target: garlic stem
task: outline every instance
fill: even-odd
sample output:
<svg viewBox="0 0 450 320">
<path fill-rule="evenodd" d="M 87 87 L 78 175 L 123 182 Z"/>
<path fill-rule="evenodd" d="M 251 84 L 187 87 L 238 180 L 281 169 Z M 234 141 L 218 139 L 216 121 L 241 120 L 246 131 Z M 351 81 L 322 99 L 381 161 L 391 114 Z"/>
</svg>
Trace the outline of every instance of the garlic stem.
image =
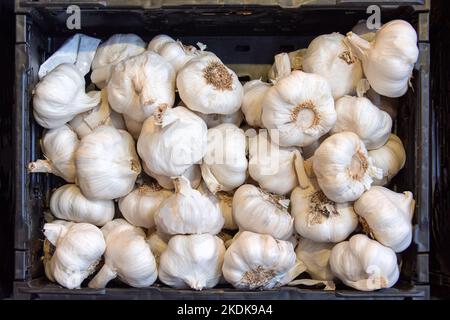
<svg viewBox="0 0 450 320">
<path fill-rule="evenodd" d="M 304 159 L 303 158 L 299 151 L 295 150 L 295 156 L 294 165 L 297 176 L 299 182 L 299 186 L 303 189 L 306 189 L 312 187 L 311 181 L 310 180 L 306 172 L 305 167 Z"/>
<path fill-rule="evenodd" d="M 275 70 L 275 80 L 278 81 L 282 78 L 290 74 L 291 72 L 291 65 L 289 57 L 290 56 L 286 53 L 280 53 L 275 56 L 275 64 L 274 62 Z"/>
<path fill-rule="evenodd" d="M 36 161 L 29 163 L 28 167 L 28 171 L 31 173 L 52 173 L 54 172 L 54 168 L 51 162 L 52 161 L 40 159 Z"/>
<path fill-rule="evenodd" d="M 110 268 L 107 264 L 104 264 L 103 266 L 93 279 L 88 284 L 89 288 L 97 288 L 97 289 L 101 288 L 105 288 L 108 283 L 112 280 L 117 277 L 117 273 Z"/>
<path fill-rule="evenodd" d="M 349 32 L 344 40 L 344 42 L 350 49 L 354 51 L 358 58 L 362 60 L 366 58 L 367 56 L 367 52 L 371 47 L 370 42 L 367 41 L 355 34 L 351 32 Z"/>
</svg>

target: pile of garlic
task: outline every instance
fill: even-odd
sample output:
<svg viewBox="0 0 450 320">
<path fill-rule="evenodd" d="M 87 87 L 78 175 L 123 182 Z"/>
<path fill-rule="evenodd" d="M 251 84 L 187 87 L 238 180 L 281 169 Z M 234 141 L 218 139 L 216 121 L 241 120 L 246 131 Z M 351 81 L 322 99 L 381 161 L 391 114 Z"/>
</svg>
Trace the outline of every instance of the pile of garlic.
<svg viewBox="0 0 450 320">
<path fill-rule="evenodd" d="M 226 282 L 239 289 L 268 289 L 285 285 L 325 285 L 325 290 L 333 290 L 337 280 L 358 290 L 375 290 L 392 286 L 398 281 L 399 269 L 396 254 L 406 250 L 412 241 L 412 221 L 415 203 L 411 192 L 398 193 L 385 188 L 406 163 L 406 153 L 400 138 L 391 132 L 396 112 L 383 104 L 405 93 L 417 55 L 416 33 L 406 21 L 397 20 L 386 24 L 380 30 L 359 36 L 351 32 L 346 36 L 334 33 L 317 37 L 308 48 L 277 55 L 269 74 L 270 83 L 256 79 L 242 84 L 235 73 L 200 42 L 197 48 L 165 35 L 155 36 L 147 46 L 141 38 L 132 34 L 117 34 L 101 44 L 83 63 L 83 70 L 92 68 L 91 79 L 98 89 L 86 93 L 85 75 L 72 60 L 54 58 L 42 66 L 45 74 L 35 88 L 33 101 L 35 120 L 46 129 L 41 140 L 44 158 L 29 163 L 30 173 L 52 173 L 67 182 L 52 192 L 49 208 L 54 219 L 46 223 L 43 261 L 48 279 L 70 289 L 87 285 L 92 288 L 103 288 L 115 278 L 132 287 L 149 287 L 157 280 L 173 288 L 209 289 Z"/>
</svg>

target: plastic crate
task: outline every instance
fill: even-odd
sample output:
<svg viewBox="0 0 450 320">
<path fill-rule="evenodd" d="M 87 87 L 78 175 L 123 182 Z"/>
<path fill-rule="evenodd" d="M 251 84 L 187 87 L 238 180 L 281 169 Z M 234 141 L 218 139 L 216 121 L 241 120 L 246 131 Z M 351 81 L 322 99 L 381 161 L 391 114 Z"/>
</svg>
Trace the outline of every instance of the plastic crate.
<svg viewBox="0 0 450 320">
<path fill-rule="evenodd" d="M 381 17 L 383 22 L 398 18 L 411 22 L 418 32 L 420 55 L 414 71 L 413 86 L 402 99 L 394 129 L 404 143 L 407 153 L 406 166 L 391 184 L 396 191 L 412 190 L 416 199 L 413 244 L 401 255 L 402 263 L 401 279 L 394 288 L 371 292 L 360 292 L 343 287 L 331 292 L 308 288 L 287 287 L 264 291 L 239 291 L 227 286 L 200 292 L 172 289 L 159 284 L 145 289 L 133 289 L 114 281 L 104 290 L 87 289 L 67 290 L 45 279 L 41 261 L 43 237 L 42 231 L 44 211 L 48 207 L 50 191 L 63 183 L 53 175 L 27 174 L 26 165 L 41 156 L 39 141 L 42 131 L 32 117 L 32 91 L 36 83 L 39 65 L 70 35 L 79 32 L 105 39 L 115 33 L 136 33 L 148 42 L 155 34 L 166 33 L 190 43 L 203 42 L 237 72 L 240 77 L 247 80 L 264 77 L 276 53 L 306 47 L 315 36 L 336 31 L 345 34 L 361 19 L 369 17 L 365 10 L 372 1 L 289 0 L 269 1 L 167 1 L 145 0 L 123 1 L 119 0 L 91 1 L 32 1 L 16 0 L 16 81 L 15 140 L 17 164 L 15 170 L 15 274 L 14 297 L 24 299 L 52 299 L 56 298 L 81 299 L 330 299 L 429 299 L 428 253 L 429 249 L 430 156 L 429 65 L 428 21 L 429 1 L 376 1 L 381 7 Z M 81 9 L 81 30 L 66 29 L 67 5 L 76 3 Z"/>
</svg>

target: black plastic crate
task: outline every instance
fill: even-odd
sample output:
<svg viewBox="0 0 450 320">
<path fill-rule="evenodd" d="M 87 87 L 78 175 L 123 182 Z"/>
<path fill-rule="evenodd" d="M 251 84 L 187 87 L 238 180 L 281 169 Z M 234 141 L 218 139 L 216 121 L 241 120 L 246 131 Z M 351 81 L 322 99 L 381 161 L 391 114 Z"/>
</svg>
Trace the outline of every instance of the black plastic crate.
<svg viewBox="0 0 450 320">
<path fill-rule="evenodd" d="M 255 79 L 266 75 L 276 53 L 306 47 L 315 36 L 336 31 L 346 34 L 360 19 L 369 17 L 365 10 L 374 1 L 326 0 L 308 1 L 306 5 L 300 5 L 304 0 L 245 1 L 245 5 L 238 5 L 239 1 L 222 1 L 230 4 L 218 5 L 216 1 L 201 1 L 217 5 L 197 5 L 199 1 L 112 0 L 100 1 L 32 1 L 16 0 L 16 81 L 15 140 L 17 164 L 15 170 L 15 274 L 14 297 L 22 299 L 206 299 L 429 299 L 428 255 L 429 251 L 430 157 L 429 60 L 430 49 L 428 39 L 429 1 L 380 1 L 382 23 L 397 18 L 408 20 L 418 31 L 420 56 L 414 70 L 413 87 L 401 100 L 394 129 L 403 141 L 407 154 L 406 166 L 391 183 L 391 187 L 398 192 L 408 190 L 413 191 L 416 201 L 413 242 L 409 249 L 402 254 L 402 271 L 400 281 L 394 288 L 371 292 L 360 292 L 343 287 L 331 292 L 307 288 L 287 287 L 264 291 L 247 292 L 235 290 L 228 286 L 199 292 L 173 289 L 157 284 L 148 289 L 133 289 L 116 282 L 102 290 L 87 289 L 69 290 L 45 280 L 41 261 L 43 237 L 42 231 L 44 212 L 48 206 L 50 191 L 63 183 L 53 175 L 27 174 L 27 163 L 41 156 L 39 141 L 42 131 L 32 117 L 32 91 L 38 79 L 37 74 L 39 66 L 67 37 L 79 32 L 105 39 L 115 33 L 136 33 L 148 42 L 156 34 L 165 33 L 190 43 L 203 42 L 244 79 Z M 81 30 L 66 29 L 67 6 L 74 3 L 81 7 Z M 259 3 L 271 3 L 271 5 L 256 5 Z"/>
</svg>

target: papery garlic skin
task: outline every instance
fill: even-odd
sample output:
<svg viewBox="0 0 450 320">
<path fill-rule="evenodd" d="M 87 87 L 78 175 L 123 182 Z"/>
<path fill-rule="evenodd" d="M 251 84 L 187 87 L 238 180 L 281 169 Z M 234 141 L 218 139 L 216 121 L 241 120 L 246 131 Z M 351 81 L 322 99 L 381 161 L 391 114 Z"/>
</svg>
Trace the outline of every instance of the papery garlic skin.
<svg viewBox="0 0 450 320">
<path fill-rule="evenodd" d="M 106 245 L 101 230 L 91 224 L 85 223 L 76 223 L 60 221 L 44 224 L 44 235 L 56 248 L 54 253 L 50 260 L 45 265 L 45 272 L 49 280 L 57 282 L 64 287 L 70 289 L 79 288 L 84 279 L 94 272 L 96 266 L 105 250 Z"/>
<path fill-rule="evenodd" d="M 114 218 L 115 210 L 114 202 L 110 200 L 91 200 L 87 198 L 82 194 L 80 189 L 74 184 L 68 184 L 59 188 L 52 193 L 50 200 L 50 208 L 51 212 L 56 218 L 70 221 L 90 223 L 98 226 L 102 226 Z"/>
<path fill-rule="evenodd" d="M 207 125 L 208 128 L 213 128 L 221 124 L 228 123 L 233 124 L 238 127 L 240 126 L 242 122 L 244 117 L 242 112 L 240 109 L 235 112 L 231 114 L 225 114 L 227 115 L 219 114 L 204 114 L 199 112 L 195 112 L 196 116 L 197 115 L 204 120 Z"/>
<path fill-rule="evenodd" d="M 137 144 L 137 149 L 140 156 L 150 170 L 156 174 L 171 177 L 181 176 L 188 168 L 200 161 L 206 153 L 207 143 L 207 127 L 203 120 L 186 108 L 182 107 L 177 107 L 159 112 L 145 121 Z"/>
<path fill-rule="evenodd" d="M 141 167 L 139 159 L 136 153 L 134 141 L 132 137 L 124 130 L 118 130 L 109 126 L 100 126 L 87 136 L 82 139 L 79 147 L 76 152 L 77 183 L 85 196 L 91 199 L 108 200 L 123 197 L 132 191 L 137 177 L 141 171 Z"/>
<path fill-rule="evenodd" d="M 139 137 L 142 129 L 143 123 L 144 122 L 137 121 L 130 117 L 125 114 L 123 114 L 123 117 L 125 124 L 127 130 L 130 134 L 135 140 L 138 140 Z"/>
<path fill-rule="evenodd" d="M 296 253 L 297 259 L 303 263 L 306 269 L 306 272 L 310 275 L 312 279 L 317 280 L 329 281 L 334 279 L 334 276 L 331 270 L 329 263 L 329 259 L 331 254 L 331 250 L 335 245 L 334 243 L 318 242 L 313 241 L 309 239 L 301 238 L 295 251 Z"/>
<path fill-rule="evenodd" d="M 189 109 L 206 114 L 230 114 L 235 112 L 240 108 L 243 97 L 243 88 L 236 74 L 230 69 L 225 66 L 215 55 L 205 54 L 191 60 L 178 72 L 176 83 L 180 96 Z"/>
<path fill-rule="evenodd" d="M 92 63 L 92 71 L 91 78 L 92 82 L 96 84 L 96 86 L 102 89 L 106 86 L 110 78 L 112 68 L 120 62 L 132 57 L 139 55 L 145 51 L 145 43 L 139 36 L 132 34 L 115 34 L 99 46 Z"/>
<path fill-rule="evenodd" d="M 119 200 L 119 209 L 126 220 L 134 226 L 141 227 L 148 229 L 153 228 L 155 225 L 154 216 L 156 211 L 164 200 L 171 196 L 172 192 L 164 189 L 155 183 L 154 185 L 143 185 L 138 187 L 124 197 Z"/>
<path fill-rule="evenodd" d="M 270 235 L 277 239 L 286 240 L 292 236 L 293 232 L 293 219 L 287 209 L 289 200 L 272 195 L 252 185 L 247 184 L 242 186 L 236 190 L 233 199 L 233 218 L 240 230 L 245 230 Z"/>
<path fill-rule="evenodd" d="M 410 78 L 415 64 L 418 58 L 419 51 L 417 45 L 417 34 L 413 27 L 407 22 L 403 20 L 394 20 L 385 24 L 376 32 L 375 37 L 370 43 L 355 34 L 351 32 L 347 35 L 346 42 L 362 62 L 365 76 L 367 77 L 372 88 L 379 94 L 389 97 L 399 97 L 405 94 L 408 88 Z"/>
<path fill-rule="evenodd" d="M 269 132 L 273 141 L 278 141 L 279 146 L 308 146 L 325 134 L 332 128 L 336 120 L 336 113 L 334 107 L 334 102 L 328 82 L 322 77 L 318 75 L 305 73 L 301 71 L 293 71 L 291 74 L 281 79 L 272 87 L 268 90 L 263 99 L 262 116 L 262 122 L 265 128 L 270 129 L 277 129 L 278 136 L 275 140 L 273 134 L 276 130 L 270 130 Z"/>
<path fill-rule="evenodd" d="M 65 125 L 55 129 L 51 129 L 44 134 L 41 145 L 43 154 L 46 159 L 40 159 L 34 162 L 29 163 L 28 167 L 28 171 L 32 173 L 51 173 L 61 177 L 68 182 L 74 182 L 76 178 L 75 153 L 80 143 L 76 134 L 69 126 Z"/>
<path fill-rule="evenodd" d="M 149 236 L 148 240 L 151 250 L 155 258 L 157 264 L 159 267 L 160 262 L 160 258 L 162 254 L 167 248 L 167 242 L 157 233 L 159 232 L 154 232 Z"/>
<path fill-rule="evenodd" d="M 208 187 L 211 192 L 215 193 L 219 191 L 230 191 L 240 186 L 245 182 L 247 175 L 248 162 L 246 156 L 246 137 L 243 130 L 232 124 L 221 124 L 219 126 L 209 129 L 207 135 L 208 140 L 207 145 L 207 150 L 201 165 L 202 176 Z"/>
<path fill-rule="evenodd" d="M 105 258 L 105 262 L 103 266 L 93 279 L 87 284 L 91 288 L 105 288 L 109 281 L 117 277 L 125 283 L 133 287 L 140 288 L 148 287 L 156 281 L 157 277 L 157 269 L 156 262 L 149 245 L 146 240 L 145 232 L 140 228 L 131 225 L 123 219 L 116 219 L 106 224 L 102 229 L 103 234 L 106 242 Z"/>
<path fill-rule="evenodd" d="M 352 236 L 351 240 L 338 243 L 332 250 L 329 261 L 332 272 L 346 285 L 361 291 L 372 291 L 384 288 L 390 288 L 396 283 L 399 277 L 399 271 L 396 254 L 392 249 L 386 247 L 362 234 Z"/>
<path fill-rule="evenodd" d="M 304 48 L 300 49 L 290 52 L 287 53 L 290 63 L 290 66 L 292 70 L 302 70 L 302 66 L 303 60 L 308 49 Z M 274 63 L 270 69 L 268 74 L 268 78 L 272 81 L 276 81 L 279 77 L 280 75 L 278 70 L 277 69 L 277 63 Z"/>
<path fill-rule="evenodd" d="M 260 80 L 253 80 L 244 84 L 243 88 L 244 92 L 244 95 L 241 108 L 245 116 L 246 121 L 250 126 L 255 127 L 263 127 L 261 118 L 262 112 L 262 102 L 265 94 L 271 86 L 269 83 L 264 82 Z"/>
<path fill-rule="evenodd" d="M 164 189 L 171 190 L 175 189 L 174 183 L 172 178 L 162 175 L 158 175 L 153 172 L 146 166 L 145 162 L 142 162 L 142 166 L 145 173 L 149 176 L 157 180 L 158 184 L 162 186 Z M 200 166 L 198 165 L 192 165 L 181 175 L 186 177 L 190 182 L 192 188 L 196 189 L 200 184 L 202 180 Z"/>
<path fill-rule="evenodd" d="M 224 262 L 222 269 L 224 277 L 230 284 L 239 289 L 269 289 L 283 285 L 282 281 L 285 276 L 294 265 L 296 260 L 295 252 L 291 243 L 287 241 L 277 240 L 269 235 L 265 235 L 244 231 L 237 238 L 235 237 L 232 243 L 225 253 Z"/>
<path fill-rule="evenodd" d="M 225 251 L 225 247 L 222 240 L 215 236 L 208 234 L 202 234 L 200 235 L 177 235 L 170 239 L 167 249 L 163 252 L 160 259 L 159 274 L 159 279 L 165 284 L 178 289 L 189 288 L 196 290 L 212 288 L 219 283 L 222 273 L 222 267 Z"/>
<path fill-rule="evenodd" d="M 45 128 L 50 129 L 58 128 L 74 118 L 77 114 L 85 112 L 95 107 L 100 101 L 100 91 L 89 95 L 85 94 L 85 81 L 83 76 L 77 68 L 71 64 L 61 64 L 54 69 L 43 78 L 36 86 L 33 92 L 33 111 L 34 117 L 38 124 Z"/>
<path fill-rule="evenodd" d="M 150 51 L 158 52 L 161 48 L 161 47 L 170 42 L 175 42 L 175 40 L 171 37 L 167 35 L 164 34 L 160 34 L 152 38 L 147 47 L 147 50 L 152 50 Z"/>
<path fill-rule="evenodd" d="M 355 203 L 355 210 L 358 215 L 364 219 L 364 226 L 370 230 L 364 230 L 371 234 L 378 241 L 382 244 L 391 248 L 396 252 L 401 252 L 408 248 L 412 240 L 412 221 L 415 205 L 415 201 L 411 192 L 397 193 L 381 186 L 373 186 L 358 199 Z"/>
</svg>

